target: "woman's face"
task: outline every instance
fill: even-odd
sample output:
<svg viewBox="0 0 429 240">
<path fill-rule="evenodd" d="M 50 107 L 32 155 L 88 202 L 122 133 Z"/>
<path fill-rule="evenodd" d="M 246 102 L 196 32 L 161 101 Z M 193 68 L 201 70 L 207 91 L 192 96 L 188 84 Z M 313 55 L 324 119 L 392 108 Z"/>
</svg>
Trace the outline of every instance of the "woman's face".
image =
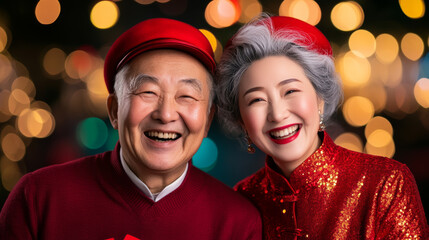
<svg viewBox="0 0 429 240">
<path fill-rule="evenodd" d="M 273 159 L 287 176 L 319 147 L 321 143 L 318 137 L 319 121 L 319 111 L 323 113 L 323 101 L 319 99 L 310 81 L 306 76 L 302 67 L 290 59 L 284 56 L 270 56 L 253 62 L 243 75 L 239 85 L 239 108 L 244 127 L 254 144 Z"/>
</svg>

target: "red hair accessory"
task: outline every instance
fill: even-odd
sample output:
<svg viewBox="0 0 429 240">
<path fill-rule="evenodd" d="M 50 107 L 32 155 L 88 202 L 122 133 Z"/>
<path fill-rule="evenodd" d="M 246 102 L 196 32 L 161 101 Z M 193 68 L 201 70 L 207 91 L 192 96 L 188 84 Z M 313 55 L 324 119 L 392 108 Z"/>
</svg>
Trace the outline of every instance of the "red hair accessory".
<svg viewBox="0 0 429 240">
<path fill-rule="evenodd" d="M 299 20 L 295 18 L 282 16 L 274 16 L 269 18 L 272 22 L 274 31 L 295 31 L 303 37 L 298 39 L 293 43 L 295 43 L 307 49 L 318 53 L 324 55 L 332 56 L 332 50 L 331 46 L 329 42 L 322 32 L 314 26 L 303 21 Z"/>
</svg>

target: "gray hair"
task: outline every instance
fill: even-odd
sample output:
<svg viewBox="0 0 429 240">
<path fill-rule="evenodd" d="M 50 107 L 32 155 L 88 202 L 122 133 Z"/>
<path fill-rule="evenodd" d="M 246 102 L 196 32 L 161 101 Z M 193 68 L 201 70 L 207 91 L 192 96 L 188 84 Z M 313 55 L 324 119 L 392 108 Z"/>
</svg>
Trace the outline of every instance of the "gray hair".
<svg viewBox="0 0 429 240">
<path fill-rule="evenodd" d="M 294 43 L 297 39 L 301 39 L 306 37 L 294 31 L 273 31 L 272 22 L 264 15 L 240 28 L 236 34 L 226 47 L 217 69 L 217 89 L 218 115 L 220 121 L 227 132 L 234 135 L 244 133 L 241 124 L 241 119 L 238 102 L 238 87 L 243 74 L 253 62 L 268 56 L 285 56 L 294 61 L 302 67 L 306 75 L 312 84 L 318 96 L 324 100 L 324 120 L 328 119 L 336 110 L 343 97 L 342 86 L 336 73 L 333 59 L 329 56 L 306 50 L 305 48 Z"/>
<path fill-rule="evenodd" d="M 139 87 L 139 83 L 137 75 L 131 75 L 130 68 L 129 64 L 126 64 L 119 70 L 115 76 L 114 91 L 116 95 L 118 102 L 128 95 L 128 93 L 133 92 Z M 210 93 L 209 94 L 209 105 L 208 112 L 209 112 L 215 97 L 215 93 L 213 76 L 206 69 L 207 75 L 207 81 Z"/>
</svg>

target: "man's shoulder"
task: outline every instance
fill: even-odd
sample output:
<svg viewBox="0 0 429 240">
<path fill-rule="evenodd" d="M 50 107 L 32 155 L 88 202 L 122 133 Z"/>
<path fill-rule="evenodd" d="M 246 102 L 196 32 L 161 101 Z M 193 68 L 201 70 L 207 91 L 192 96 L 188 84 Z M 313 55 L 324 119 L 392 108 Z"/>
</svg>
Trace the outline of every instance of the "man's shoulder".
<svg viewBox="0 0 429 240">
<path fill-rule="evenodd" d="M 107 162 L 110 157 L 111 152 L 105 152 L 103 153 L 97 154 L 80 158 L 63 163 L 47 166 L 34 171 L 27 174 L 25 177 L 30 178 L 35 181 L 51 181 L 51 179 L 55 179 L 55 182 L 69 181 L 75 178 L 83 178 L 88 175 L 93 175 L 95 170 L 99 168 L 102 164 Z"/>
<path fill-rule="evenodd" d="M 203 193 L 210 197 L 215 201 L 220 203 L 225 207 L 232 206 L 236 207 L 238 206 L 246 208 L 253 208 L 253 206 L 248 200 L 248 199 L 243 196 L 235 191 L 233 189 L 217 179 L 206 173 L 194 167 L 193 166 L 194 175 L 196 175 L 200 181 L 204 184 L 201 189 Z"/>
</svg>

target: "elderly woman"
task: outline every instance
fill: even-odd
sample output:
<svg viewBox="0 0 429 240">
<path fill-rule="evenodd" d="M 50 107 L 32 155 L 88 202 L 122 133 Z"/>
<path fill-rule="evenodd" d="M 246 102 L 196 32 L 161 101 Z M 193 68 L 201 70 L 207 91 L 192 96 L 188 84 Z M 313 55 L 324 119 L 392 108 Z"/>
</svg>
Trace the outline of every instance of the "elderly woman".
<svg viewBox="0 0 429 240">
<path fill-rule="evenodd" d="M 267 155 L 265 167 L 239 183 L 235 188 L 249 198 L 259 209 L 263 217 L 265 239 L 428 239 L 428 226 L 414 178 L 408 168 L 403 164 L 391 159 L 351 151 L 336 145 L 324 130 L 324 122 L 333 114 L 342 98 L 341 86 L 336 75 L 329 42 L 317 28 L 299 20 L 288 17 L 261 17 L 241 28 L 228 43 L 218 68 L 218 89 L 219 115 L 225 126 L 231 126 L 232 130 L 242 130 L 248 141 L 248 151 L 253 152 L 252 142 Z"/>
</svg>

